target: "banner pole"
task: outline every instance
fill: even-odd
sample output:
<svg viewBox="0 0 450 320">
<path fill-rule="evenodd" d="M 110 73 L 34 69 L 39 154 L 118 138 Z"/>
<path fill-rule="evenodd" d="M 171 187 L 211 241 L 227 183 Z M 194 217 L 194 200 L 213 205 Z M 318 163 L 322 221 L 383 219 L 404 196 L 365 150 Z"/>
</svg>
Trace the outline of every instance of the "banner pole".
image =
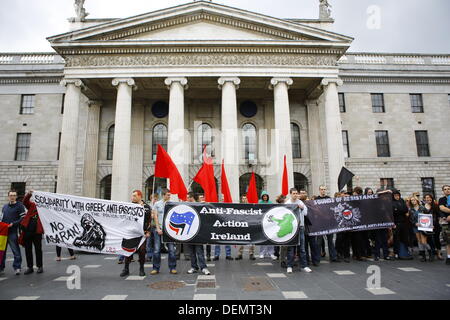
<svg viewBox="0 0 450 320">
<path fill-rule="evenodd" d="M 155 184 L 156 178 L 154 174 L 153 176 L 153 180 L 152 193 L 151 198 L 152 196 L 152 206 L 154 205 L 155 199 L 154 194 L 155 196 Z"/>
</svg>

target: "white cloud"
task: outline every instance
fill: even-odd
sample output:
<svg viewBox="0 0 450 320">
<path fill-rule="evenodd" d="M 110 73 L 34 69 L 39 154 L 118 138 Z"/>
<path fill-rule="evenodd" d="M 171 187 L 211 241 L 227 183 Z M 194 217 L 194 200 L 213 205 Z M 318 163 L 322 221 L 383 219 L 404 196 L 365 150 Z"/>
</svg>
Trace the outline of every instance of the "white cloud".
<svg viewBox="0 0 450 320">
<path fill-rule="evenodd" d="M 443 0 L 329 0 L 333 7 L 332 14 L 336 21 L 334 31 L 356 38 L 350 51 L 363 51 L 449 53 L 450 49 L 447 32 L 450 28 L 450 20 L 446 16 L 450 10 L 450 1 Z M 7 1 L 3 0 L 0 16 L 0 52 L 43 51 L 53 51 L 45 38 L 68 31 L 68 18 L 74 16 L 73 0 L 21 0 Z M 213 2 L 281 18 L 317 18 L 319 0 L 245 0 L 217 0 Z M 87 18 L 123 18 L 186 3 L 189 0 L 86 0 L 85 7 L 90 14 Z M 379 5 L 382 11 L 381 30 L 371 30 L 367 29 L 367 9 L 368 5 Z"/>
</svg>

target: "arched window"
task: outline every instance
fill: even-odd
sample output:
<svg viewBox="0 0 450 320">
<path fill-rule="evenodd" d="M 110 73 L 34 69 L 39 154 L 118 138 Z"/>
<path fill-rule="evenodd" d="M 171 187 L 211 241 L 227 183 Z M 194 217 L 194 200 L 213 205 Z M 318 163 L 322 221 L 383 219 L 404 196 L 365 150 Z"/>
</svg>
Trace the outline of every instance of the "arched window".
<svg viewBox="0 0 450 320">
<path fill-rule="evenodd" d="M 249 123 L 245 123 L 242 128 L 242 132 L 244 151 L 244 159 L 247 160 L 251 161 L 256 160 L 256 149 L 257 141 L 256 128 L 253 124 Z"/>
<path fill-rule="evenodd" d="M 204 194 L 204 191 L 200 184 L 196 183 L 198 182 L 193 181 L 191 185 L 190 191 L 191 191 L 197 194 L 198 195 Z M 217 178 L 215 178 L 216 190 L 218 194 L 218 198 L 220 198 L 220 197 Z"/>
<path fill-rule="evenodd" d="M 156 178 L 155 184 L 153 187 L 153 181 L 154 177 L 153 175 L 148 178 L 146 182 L 145 187 L 146 192 L 145 197 L 146 200 L 149 201 L 151 200 L 150 197 L 153 193 L 158 195 L 158 199 L 161 199 L 162 191 L 162 189 L 167 188 L 167 179 L 165 178 Z"/>
<path fill-rule="evenodd" d="M 300 173 L 294 172 L 294 185 L 295 187 L 298 191 L 303 190 L 307 191 L 308 193 L 308 180 L 304 175 Z"/>
<path fill-rule="evenodd" d="M 101 180 L 100 185 L 100 198 L 103 199 L 107 200 L 111 200 L 111 191 L 112 179 L 112 175 L 107 175 Z"/>
<path fill-rule="evenodd" d="M 239 179 L 239 184 L 240 196 L 247 194 L 249 182 L 252 174 L 251 173 L 247 173 L 242 175 Z M 256 186 L 258 197 L 259 199 L 261 194 L 263 190 L 264 185 L 264 181 L 259 175 L 255 174 L 256 182 Z"/>
<path fill-rule="evenodd" d="M 291 132 L 292 148 L 292 152 L 293 158 L 301 158 L 301 147 L 300 134 L 300 130 L 298 125 L 294 123 L 291 123 Z"/>
<path fill-rule="evenodd" d="M 114 141 L 114 139 L 115 125 L 111 125 L 108 131 L 107 150 L 107 160 L 113 160 Z"/>
<path fill-rule="evenodd" d="M 205 123 L 203 123 L 198 127 L 197 136 L 197 151 L 198 159 L 199 159 L 201 163 L 203 158 L 202 157 L 203 149 L 206 145 L 206 154 L 209 156 L 213 156 L 213 150 L 212 146 L 213 140 L 212 128 L 209 124 Z"/>
<path fill-rule="evenodd" d="M 167 144 L 168 134 L 166 125 L 162 124 L 156 124 L 153 129 L 152 148 L 152 160 L 156 160 L 157 149 L 157 145 L 160 144 L 166 151 L 167 149 Z"/>
</svg>

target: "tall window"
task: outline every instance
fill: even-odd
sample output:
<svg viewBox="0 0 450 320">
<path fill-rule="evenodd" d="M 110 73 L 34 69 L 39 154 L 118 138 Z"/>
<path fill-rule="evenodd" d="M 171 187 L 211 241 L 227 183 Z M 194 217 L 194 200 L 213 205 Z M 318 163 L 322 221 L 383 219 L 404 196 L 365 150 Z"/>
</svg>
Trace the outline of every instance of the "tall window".
<svg viewBox="0 0 450 320">
<path fill-rule="evenodd" d="M 112 175 L 107 175 L 101 180 L 100 185 L 100 198 L 106 200 L 111 200 L 111 193 L 112 179 Z"/>
<path fill-rule="evenodd" d="M 31 133 L 18 133 L 17 136 L 16 141 L 16 145 L 15 160 L 18 161 L 24 161 L 28 160 L 30 147 Z"/>
<path fill-rule="evenodd" d="M 422 192 L 423 196 L 426 194 L 431 194 L 435 199 L 435 185 L 434 178 L 430 177 L 426 178 L 421 178 L 422 184 Z"/>
<path fill-rule="evenodd" d="M 256 128 L 253 124 L 249 123 L 247 123 L 243 125 L 242 132 L 243 138 L 244 152 L 244 156 L 245 160 L 247 160 L 251 161 L 256 160 L 256 147 L 257 141 L 256 132 Z"/>
<path fill-rule="evenodd" d="M 202 155 L 204 147 L 206 146 L 206 154 L 209 156 L 213 156 L 213 152 L 212 145 L 213 139 L 212 128 L 209 124 L 205 123 L 203 123 L 198 127 L 197 134 L 197 153 L 198 159 L 202 162 L 203 162 L 202 158 L 203 159 Z"/>
<path fill-rule="evenodd" d="M 291 132 L 292 146 L 292 150 L 293 158 L 301 158 L 301 145 L 300 134 L 300 130 L 298 125 L 294 123 L 291 123 Z"/>
<path fill-rule="evenodd" d="M 251 173 L 247 173 L 240 176 L 239 181 L 239 186 L 240 196 L 248 194 L 247 193 L 250 180 L 252 174 Z M 259 198 L 263 189 L 264 185 L 264 181 L 261 176 L 255 173 L 256 185 L 257 193 Z M 275 199 L 271 199 L 272 201 Z"/>
<path fill-rule="evenodd" d="M 60 157 L 61 138 L 61 132 L 59 133 L 58 144 L 57 159 L 58 161 Z"/>
<path fill-rule="evenodd" d="M 417 152 L 419 157 L 429 157 L 430 155 L 428 138 L 428 134 L 427 131 L 415 131 L 416 142 L 417 148 Z"/>
<path fill-rule="evenodd" d="M 167 151 L 167 147 L 168 133 L 166 125 L 162 124 L 156 124 L 153 129 L 152 148 L 152 159 L 156 161 L 157 149 L 157 145 L 160 144 Z"/>
<path fill-rule="evenodd" d="M 107 160 L 113 160 L 114 142 L 115 125 L 113 125 L 109 128 L 108 132 L 107 149 Z"/>
<path fill-rule="evenodd" d="M 154 184 L 153 183 L 154 177 L 152 174 L 152 176 L 148 178 L 145 185 L 146 187 L 146 195 L 145 199 L 148 201 L 151 200 L 151 196 L 152 194 L 156 194 L 158 195 L 158 199 L 161 199 L 162 195 L 162 190 L 167 187 L 167 179 L 165 178 L 159 178 L 157 177 Z"/>
<path fill-rule="evenodd" d="M 384 98 L 383 94 L 379 94 L 378 93 L 374 94 L 371 94 L 372 105 L 372 109 L 374 113 L 384 113 L 385 111 Z"/>
<path fill-rule="evenodd" d="M 380 187 L 382 190 L 391 189 L 395 187 L 394 184 L 394 179 L 392 178 L 381 178 L 380 181 Z"/>
<path fill-rule="evenodd" d="M 24 182 L 12 182 L 11 185 L 11 190 L 15 190 L 17 193 L 17 199 L 18 201 L 22 201 L 25 195 L 26 185 L 26 183 Z"/>
<path fill-rule="evenodd" d="M 344 156 L 347 158 L 351 157 L 350 156 L 349 145 L 348 132 L 347 130 L 343 130 L 342 133 L 343 144 L 344 152 Z"/>
<path fill-rule="evenodd" d="M 379 131 L 375 131 L 376 138 L 377 152 L 377 156 L 380 157 L 390 157 L 389 139 L 388 132 L 388 131 L 381 130 Z"/>
<path fill-rule="evenodd" d="M 65 98 L 65 94 L 62 95 L 61 110 L 61 114 L 64 114 L 64 108 Z"/>
<path fill-rule="evenodd" d="M 304 190 L 308 192 L 308 180 L 304 175 L 300 173 L 294 172 L 294 186 L 298 191 L 303 190 Z"/>
<path fill-rule="evenodd" d="M 345 97 L 344 93 L 340 93 L 338 94 L 339 98 L 339 105 L 340 111 L 341 113 L 345 113 L 346 111 Z"/>
<path fill-rule="evenodd" d="M 413 114 L 414 113 L 422 113 L 424 112 L 423 103 L 422 94 L 410 94 L 411 106 Z"/>
<path fill-rule="evenodd" d="M 35 95 L 22 95 L 21 102 L 20 114 L 32 114 L 34 113 L 35 99 Z"/>
</svg>

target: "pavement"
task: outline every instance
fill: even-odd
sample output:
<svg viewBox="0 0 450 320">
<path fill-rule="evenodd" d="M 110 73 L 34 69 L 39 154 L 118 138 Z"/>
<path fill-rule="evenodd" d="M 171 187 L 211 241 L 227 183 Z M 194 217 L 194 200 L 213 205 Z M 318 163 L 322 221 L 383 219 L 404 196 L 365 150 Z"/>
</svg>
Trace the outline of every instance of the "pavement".
<svg viewBox="0 0 450 320">
<path fill-rule="evenodd" d="M 450 300 L 450 266 L 445 265 L 445 261 L 420 262 L 417 256 L 411 261 L 376 261 L 330 263 L 327 257 L 323 258 L 319 267 L 312 267 L 313 273 L 305 273 L 295 266 L 293 274 L 287 274 L 285 268 L 281 268 L 280 263 L 267 258 L 252 261 L 248 259 L 248 251 L 244 252 L 244 259 L 237 261 L 225 260 L 224 247 L 219 261 L 207 262 L 211 275 L 187 274 L 191 261 L 184 261 L 183 254 L 177 262 L 178 275 L 169 274 L 167 263 L 167 254 L 162 255 L 161 273 L 151 276 L 152 264 L 147 262 L 145 266 L 146 277 L 138 277 L 139 262 L 133 262 L 130 266 L 130 276 L 123 278 L 118 277 L 124 265 L 117 265 L 117 256 L 80 253 L 76 254 L 77 260 L 69 260 L 65 256 L 61 262 L 56 262 L 54 247 L 44 245 L 44 273 L 23 274 L 16 276 L 12 269 L 12 254 L 8 252 L 5 272 L 0 278 L 0 300 L 241 300 L 302 300 L 306 299 L 319 300 Z M 237 249 L 232 245 L 232 256 L 237 256 Z M 23 251 L 23 265 L 25 265 L 25 255 Z M 63 248 L 63 254 L 67 254 L 67 250 Z"/>
</svg>

